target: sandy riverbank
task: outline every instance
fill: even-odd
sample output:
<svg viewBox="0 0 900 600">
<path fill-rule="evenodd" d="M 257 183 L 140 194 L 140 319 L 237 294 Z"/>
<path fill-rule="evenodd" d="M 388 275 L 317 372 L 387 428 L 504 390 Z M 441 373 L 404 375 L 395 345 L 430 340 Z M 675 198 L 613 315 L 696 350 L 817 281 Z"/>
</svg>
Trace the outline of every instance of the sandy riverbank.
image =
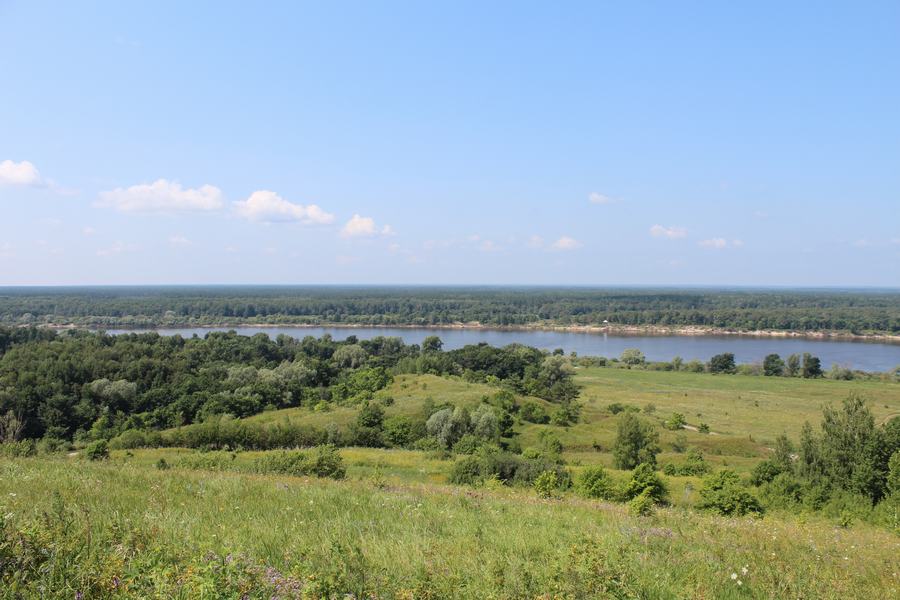
<svg viewBox="0 0 900 600">
<path fill-rule="evenodd" d="M 692 326 L 625 325 L 621 324 L 595 325 L 556 325 L 548 323 L 503 326 L 497 325 L 487 325 L 475 322 L 430 325 L 408 324 L 351 324 L 338 322 L 302 323 L 218 322 L 220 323 L 191 324 L 163 323 L 145 327 L 149 329 L 215 328 L 233 327 L 238 328 L 327 328 L 360 329 L 364 328 L 389 329 L 476 330 L 513 331 L 549 331 L 602 334 L 625 336 L 728 336 L 814 339 L 821 340 L 866 341 L 900 343 L 900 335 L 884 334 L 856 334 L 848 332 L 830 331 L 746 330 Z M 68 324 L 48 324 L 43 326 L 56 329 L 70 329 L 82 327 L 97 329 L 97 325 L 83 326 Z M 133 325 L 105 326 L 109 329 L 141 329 Z"/>
</svg>

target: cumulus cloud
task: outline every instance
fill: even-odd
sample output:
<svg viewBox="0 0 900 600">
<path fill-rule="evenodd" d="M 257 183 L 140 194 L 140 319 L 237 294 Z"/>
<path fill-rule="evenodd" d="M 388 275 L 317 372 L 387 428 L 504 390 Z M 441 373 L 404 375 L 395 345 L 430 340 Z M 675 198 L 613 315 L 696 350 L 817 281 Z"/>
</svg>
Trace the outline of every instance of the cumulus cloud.
<svg viewBox="0 0 900 600">
<path fill-rule="evenodd" d="M 541 248 L 544 244 L 544 240 L 541 236 L 537 235 L 531 235 L 528 241 L 528 246 L 534 248 Z"/>
<path fill-rule="evenodd" d="M 710 238 L 712 239 L 703 240 L 699 242 L 700 246 L 719 249 L 727 247 L 728 243 L 726 239 L 722 238 Z"/>
<path fill-rule="evenodd" d="M 173 247 L 187 247 L 193 245 L 192 241 L 186 237 L 182 235 L 174 235 L 169 237 L 169 244 Z"/>
<path fill-rule="evenodd" d="M 184 188 L 178 183 L 160 179 L 151 184 L 142 184 L 101 192 L 97 206 L 113 208 L 121 212 L 146 213 L 207 212 L 219 209 L 223 206 L 222 192 L 216 187 L 208 184 L 198 188 Z"/>
<path fill-rule="evenodd" d="M 559 250 L 564 251 L 573 250 L 579 248 L 582 244 L 574 238 L 567 236 L 563 236 L 552 243 L 551 247 L 555 250 Z"/>
<path fill-rule="evenodd" d="M 734 239 L 729 242 L 726 238 L 719 237 L 699 241 L 698 245 L 702 247 L 714 249 L 722 249 L 730 247 L 742 247 L 745 243 L 739 239 Z"/>
<path fill-rule="evenodd" d="M 0 163 L 0 184 L 26 186 L 40 186 L 44 184 L 43 180 L 38 170 L 33 163 L 27 161 L 15 162 L 11 160 L 5 160 Z"/>
<path fill-rule="evenodd" d="M 276 222 L 298 222 L 305 225 L 318 224 L 331 224 L 334 220 L 334 215 L 326 212 L 317 205 L 313 204 L 305 205 L 290 202 L 284 199 L 274 192 L 266 190 L 256 191 L 244 201 L 233 202 L 238 216 L 254 221 L 271 223 Z"/>
<path fill-rule="evenodd" d="M 396 234 L 391 225 L 386 225 L 380 228 L 376 226 L 374 219 L 368 217 L 364 217 L 358 214 L 354 214 L 350 220 L 345 224 L 340 233 L 342 237 L 348 238 L 359 237 L 370 237 L 378 235 L 382 235 L 386 236 Z"/>
<path fill-rule="evenodd" d="M 136 250 L 136 246 L 132 244 L 127 244 L 120 240 L 117 241 L 111 246 L 97 250 L 96 255 L 102 257 L 109 257 L 118 255 Z"/>
<path fill-rule="evenodd" d="M 654 224 L 650 229 L 650 234 L 655 237 L 663 237 L 669 239 L 677 239 L 687 237 L 687 230 L 682 227 L 671 226 L 667 227 L 658 224 Z"/>
<path fill-rule="evenodd" d="M 606 195 L 597 192 L 593 192 L 589 194 L 589 199 L 590 203 L 594 204 L 603 205 L 614 203 L 615 199 Z"/>
</svg>

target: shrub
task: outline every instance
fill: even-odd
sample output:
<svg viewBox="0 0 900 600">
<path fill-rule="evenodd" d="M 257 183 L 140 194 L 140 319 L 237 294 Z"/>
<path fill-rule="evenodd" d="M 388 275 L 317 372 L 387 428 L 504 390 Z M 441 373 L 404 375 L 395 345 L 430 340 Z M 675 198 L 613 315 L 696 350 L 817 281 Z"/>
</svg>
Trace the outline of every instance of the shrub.
<svg viewBox="0 0 900 600">
<path fill-rule="evenodd" d="M 797 510 L 803 501 L 803 488 L 799 482 L 791 475 L 787 473 L 780 473 L 769 482 L 761 485 L 758 492 L 761 504 L 767 508 L 774 509 Z"/>
<path fill-rule="evenodd" d="M 315 449 L 312 458 L 312 473 L 319 477 L 325 477 L 335 479 L 343 479 L 346 474 L 346 469 L 342 458 L 336 448 L 332 445 L 321 445 Z"/>
<path fill-rule="evenodd" d="M 659 436 L 652 426 L 631 413 L 627 412 L 620 418 L 617 429 L 617 435 L 613 449 L 615 466 L 620 469 L 631 469 L 642 463 L 646 463 L 655 466 L 656 462 L 656 454 L 660 452 L 658 442 Z"/>
<path fill-rule="evenodd" d="M 37 448 L 34 440 L 28 439 L 23 440 L 3 442 L 0 446 L 0 455 L 9 458 L 15 458 L 35 456 L 37 453 Z"/>
<path fill-rule="evenodd" d="M 615 403 L 611 403 L 607 406 L 607 410 L 614 415 L 618 414 L 622 412 L 639 412 L 638 408 L 634 406 L 618 402 L 613 402 Z"/>
<path fill-rule="evenodd" d="M 699 433 L 708 434 L 710 433 L 710 428 L 708 424 L 706 423 L 701 422 L 698 427 L 698 431 Z"/>
<path fill-rule="evenodd" d="M 475 485 L 481 481 L 481 464 L 478 458 L 474 456 L 464 456 L 456 461 L 451 469 L 449 476 L 450 483 L 465 485 Z"/>
<path fill-rule="evenodd" d="M 695 448 L 691 448 L 688 452 L 686 456 L 685 462 L 679 465 L 672 464 L 672 463 L 665 465 L 663 472 L 668 475 L 687 476 L 698 476 L 703 475 L 709 472 L 710 468 L 704 459 L 702 453 Z"/>
<path fill-rule="evenodd" d="M 701 509 L 710 510 L 722 515 L 729 515 L 740 516 L 750 513 L 761 513 L 763 509 L 756 497 L 744 486 L 737 474 L 733 470 L 724 469 L 706 478 L 700 492 L 700 501 L 697 506 Z"/>
<path fill-rule="evenodd" d="M 600 466 L 590 467 L 583 470 L 577 480 L 576 488 L 579 494 L 585 497 L 590 498 L 611 500 L 616 498 L 615 485 L 608 473 Z"/>
<path fill-rule="evenodd" d="M 97 440 L 87 446 L 84 450 L 84 454 L 87 459 L 93 461 L 99 461 L 109 458 L 109 450 L 107 440 Z"/>
<path fill-rule="evenodd" d="M 453 452 L 457 454 L 474 454 L 482 444 L 484 441 L 472 434 L 465 434 L 453 445 Z"/>
<path fill-rule="evenodd" d="M 554 469 L 553 471 L 544 471 L 534 480 L 534 487 L 540 497 L 545 498 L 552 498 L 557 497 L 560 487 L 560 481 L 557 473 Z"/>
<path fill-rule="evenodd" d="M 550 420 L 551 424 L 564 427 L 577 423 L 580 413 L 580 405 L 575 402 L 567 401 L 552 413 Z"/>
<path fill-rule="evenodd" d="M 171 467 L 170 466 L 166 460 L 164 459 L 166 458 L 160 458 L 156 463 L 155 465 L 158 470 L 167 470 Z"/>
<path fill-rule="evenodd" d="M 705 370 L 705 366 L 700 360 L 694 359 L 685 364 L 684 370 L 691 373 L 703 373 Z"/>
<path fill-rule="evenodd" d="M 390 417 L 384 421 L 383 432 L 383 437 L 388 444 L 395 447 L 403 447 L 410 443 L 414 440 L 413 423 L 409 417 L 399 415 Z"/>
<path fill-rule="evenodd" d="M 311 467 L 310 462 L 306 454 L 298 451 L 282 451 L 278 452 L 268 453 L 255 459 L 250 469 L 252 472 L 262 474 L 281 474 L 295 476 L 301 476 L 308 475 L 311 471 Z"/>
<path fill-rule="evenodd" d="M 892 494 L 900 494 L 900 448 L 894 452 L 889 460 L 888 465 L 889 470 L 886 483 L 888 491 Z"/>
<path fill-rule="evenodd" d="M 218 451 L 196 453 L 179 457 L 175 463 L 175 467 L 190 469 L 215 471 L 236 470 L 233 463 L 236 457 L 236 453 Z"/>
<path fill-rule="evenodd" d="M 620 359 L 624 364 L 631 366 L 635 366 L 644 364 L 646 359 L 643 353 L 638 349 L 631 348 L 629 349 L 625 349 L 622 353 Z"/>
<path fill-rule="evenodd" d="M 70 447 L 70 443 L 63 439 L 51 437 L 45 437 L 38 441 L 37 449 L 40 454 L 53 454 L 68 450 Z"/>
<path fill-rule="evenodd" d="M 519 413 L 523 421 L 538 424 L 545 424 L 549 422 L 549 417 L 543 407 L 534 402 L 525 402 L 522 406 Z"/>
<path fill-rule="evenodd" d="M 765 376 L 780 376 L 784 373 L 785 367 L 785 363 L 778 354 L 773 353 L 766 356 L 763 362 L 763 372 Z"/>
<path fill-rule="evenodd" d="M 759 486 L 772 481 L 780 474 L 783 472 L 783 468 L 772 460 L 764 460 L 756 464 L 751 474 L 750 482 L 755 486 Z"/>
<path fill-rule="evenodd" d="M 553 462 L 541 457 L 529 459 L 508 452 L 504 452 L 495 447 L 483 446 L 475 454 L 459 458 L 452 467 L 449 479 L 453 483 L 474 485 L 493 477 L 507 485 L 531 486 L 542 473 L 553 470 L 556 474 L 558 487 L 563 490 L 571 485 L 571 476 L 565 469 Z"/>
<path fill-rule="evenodd" d="M 646 463 L 642 463 L 633 470 L 631 478 L 622 491 L 623 498 L 628 499 L 632 499 L 646 491 L 655 503 L 664 503 L 667 497 L 668 491 L 664 483 L 654 470 L 652 466 Z"/>
<path fill-rule="evenodd" d="M 436 437 L 430 436 L 426 436 L 416 440 L 412 445 L 412 449 L 422 451 L 430 452 L 444 450 L 444 446 Z"/>
<path fill-rule="evenodd" d="M 736 370 L 734 354 L 732 353 L 722 353 L 712 357 L 709 362 L 709 370 L 712 373 L 727 374 L 734 374 Z"/>
<path fill-rule="evenodd" d="M 647 517 L 653 515 L 655 502 L 652 496 L 649 487 L 629 501 L 628 506 L 629 513 L 635 516 Z"/>
</svg>

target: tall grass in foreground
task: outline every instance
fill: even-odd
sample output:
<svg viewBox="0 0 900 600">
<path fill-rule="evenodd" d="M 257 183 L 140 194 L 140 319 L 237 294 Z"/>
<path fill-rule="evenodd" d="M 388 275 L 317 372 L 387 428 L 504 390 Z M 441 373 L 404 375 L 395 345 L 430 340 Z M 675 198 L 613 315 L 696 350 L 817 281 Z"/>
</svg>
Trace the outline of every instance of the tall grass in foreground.
<svg viewBox="0 0 900 600">
<path fill-rule="evenodd" d="M 434 486 L 374 487 L 366 482 L 156 469 L 130 464 L 93 464 L 77 461 L 21 459 L 0 461 L 0 569 L 2 597 L 82 598 L 254 598 L 287 597 L 420 598 L 888 598 L 900 596 L 900 537 L 864 526 L 842 529 L 820 522 L 720 518 L 672 509 L 649 518 L 629 517 L 623 507 L 574 500 L 546 501 L 510 489 L 495 493 Z"/>
</svg>

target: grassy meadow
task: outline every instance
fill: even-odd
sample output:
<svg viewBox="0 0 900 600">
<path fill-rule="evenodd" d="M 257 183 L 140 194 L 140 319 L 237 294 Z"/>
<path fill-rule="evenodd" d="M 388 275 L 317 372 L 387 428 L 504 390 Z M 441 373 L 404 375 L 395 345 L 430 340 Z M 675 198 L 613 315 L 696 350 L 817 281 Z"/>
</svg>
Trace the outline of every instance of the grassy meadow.
<svg viewBox="0 0 900 600">
<path fill-rule="evenodd" d="M 833 516 L 771 512 L 762 517 L 724 518 L 694 510 L 700 478 L 664 476 L 671 504 L 646 517 L 632 516 L 625 505 L 585 500 L 568 491 L 546 500 L 530 489 L 488 484 L 475 488 L 447 484 L 454 459 L 431 452 L 397 449 L 341 448 L 347 476 L 342 481 L 250 473 L 245 469 L 266 452 L 215 453 L 233 461 L 234 470 L 198 470 L 189 459 L 210 454 L 179 448 L 115 450 L 108 461 L 90 462 L 80 455 L 0 459 L 0 555 L 4 585 L 0 598 L 747 598 L 900 598 L 900 536 L 894 531 L 860 522 L 839 525 Z M 878 422 L 900 412 L 900 384 L 874 381 L 842 381 L 712 375 L 604 368 L 580 368 L 575 379 L 582 386 L 580 422 L 569 427 L 516 422 L 515 429 L 523 447 L 538 444 L 541 429 L 552 429 L 563 443 L 567 468 L 576 474 L 588 464 L 612 465 L 611 449 L 619 417 L 607 409 L 613 402 L 638 406 L 644 418 L 659 424 L 674 412 L 683 413 L 691 427 L 707 422 L 711 433 L 662 430 L 660 464 L 683 460 L 683 446 L 702 448 L 708 462 L 746 473 L 767 454 L 776 435 L 785 432 L 795 439 L 804 421 L 818 423 L 824 403 L 839 403 L 852 389 L 864 393 Z M 391 398 L 386 415 L 417 415 L 431 402 L 474 407 L 498 388 L 450 377 L 400 375 L 377 396 Z M 248 421 L 347 425 L 356 418 L 356 408 L 338 406 L 326 411 L 301 408 L 264 412 Z M 613 479 L 624 480 L 628 473 L 609 469 Z"/>
<path fill-rule="evenodd" d="M 368 476 L 340 481 L 151 468 L 136 456 L 133 461 L 115 457 L 104 464 L 71 459 L 21 459 L 0 461 L 0 504 L 4 526 L 0 557 L 17 560 L 2 597 L 90 598 L 267 598 L 271 597 L 488 598 L 826 598 L 898 597 L 900 537 L 862 524 L 847 530 L 821 520 L 724 518 L 673 508 L 660 509 L 653 517 L 631 517 L 622 506 L 576 499 L 540 500 L 530 490 L 458 488 L 432 484 L 387 485 Z"/>
</svg>

